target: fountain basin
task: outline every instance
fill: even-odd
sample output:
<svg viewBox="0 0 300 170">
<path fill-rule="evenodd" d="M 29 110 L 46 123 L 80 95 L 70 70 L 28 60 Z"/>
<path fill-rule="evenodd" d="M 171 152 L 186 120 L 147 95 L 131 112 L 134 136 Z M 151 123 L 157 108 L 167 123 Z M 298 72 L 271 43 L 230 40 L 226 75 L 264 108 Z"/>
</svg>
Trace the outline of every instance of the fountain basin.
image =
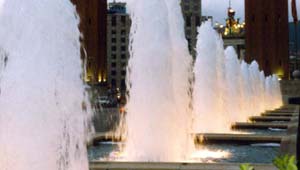
<svg viewBox="0 0 300 170">
<path fill-rule="evenodd" d="M 226 163 L 222 164 L 212 164 L 190 163 L 160 163 L 138 162 L 103 162 L 94 161 L 90 162 L 90 169 L 93 170 L 121 170 L 119 169 L 126 170 L 175 170 L 173 169 L 182 170 L 234 170 L 239 170 L 239 164 Z M 256 170 L 276 170 L 276 169 L 273 165 L 267 164 L 255 164 L 254 166 Z"/>
</svg>

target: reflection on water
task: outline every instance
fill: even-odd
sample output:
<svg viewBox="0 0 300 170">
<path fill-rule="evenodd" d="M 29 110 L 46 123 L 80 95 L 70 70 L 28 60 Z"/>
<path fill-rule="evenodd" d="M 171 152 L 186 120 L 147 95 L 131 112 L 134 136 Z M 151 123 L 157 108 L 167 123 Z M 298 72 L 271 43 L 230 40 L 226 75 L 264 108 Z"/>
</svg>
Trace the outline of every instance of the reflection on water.
<svg viewBox="0 0 300 170">
<path fill-rule="evenodd" d="M 253 163 L 271 163 L 274 158 L 278 155 L 279 151 L 279 145 L 270 144 L 258 145 L 238 145 L 220 144 L 216 145 L 212 144 L 210 145 L 206 145 L 200 148 L 192 154 L 189 160 L 183 162 L 193 162 L 216 163 L 242 163 L 246 162 Z M 123 158 L 125 157 L 121 151 L 123 143 L 113 143 L 108 142 L 104 143 L 99 143 L 99 145 L 89 149 L 89 160 L 110 161 L 124 161 Z"/>
</svg>

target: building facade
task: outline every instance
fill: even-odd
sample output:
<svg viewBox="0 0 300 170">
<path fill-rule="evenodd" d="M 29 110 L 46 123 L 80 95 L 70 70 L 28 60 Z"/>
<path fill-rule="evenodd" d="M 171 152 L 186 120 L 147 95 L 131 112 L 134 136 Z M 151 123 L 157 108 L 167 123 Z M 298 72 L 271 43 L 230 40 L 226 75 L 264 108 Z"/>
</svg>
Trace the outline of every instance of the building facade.
<svg viewBox="0 0 300 170">
<path fill-rule="evenodd" d="M 246 32 L 246 61 L 250 62 L 253 60 L 257 60 L 262 70 L 264 70 L 266 75 L 275 74 L 282 78 L 289 79 L 289 63 L 288 28 L 288 0 L 245 0 L 245 10 Z"/>
<path fill-rule="evenodd" d="M 123 97 L 126 91 L 126 72 L 127 64 L 129 57 L 129 49 L 128 51 L 129 43 L 129 37 L 131 22 L 129 15 L 126 11 L 126 3 L 114 2 L 109 4 L 107 19 L 107 65 L 108 81 L 110 89 L 119 89 Z"/>
<path fill-rule="evenodd" d="M 107 4 L 106 0 L 88 0 L 90 1 L 82 0 L 71 0 L 75 5 L 80 18 L 80 30 L 82 33 L 83 37 L 81 37 L 82 46 L 81 53 L 82 58 L 85 63 L 86 71 L 85 78 L 84 76 L 85 81 L 91 84 L 105 84 L 107 80 L 106 65 L 106 34 Z"/>
<path fill-rule="evenodd" d="M 202 5 L 201 0 L 181 0 L 181 6 L 183 15 L 185 22 L 185 32 L 186 38 L 188 42 L 189 48 L 189 50 L 191 54 L 194 58 L 196 57 L 196 53 L 195 49 L 197 42 L 197 34 L 198 36 L 197 30 L 197 26 L 198 28 L 201 24 L 201 22 L 208 19 L 207 17 L 202 17 L 202 9 L 201 11 Z"/>
</svg>

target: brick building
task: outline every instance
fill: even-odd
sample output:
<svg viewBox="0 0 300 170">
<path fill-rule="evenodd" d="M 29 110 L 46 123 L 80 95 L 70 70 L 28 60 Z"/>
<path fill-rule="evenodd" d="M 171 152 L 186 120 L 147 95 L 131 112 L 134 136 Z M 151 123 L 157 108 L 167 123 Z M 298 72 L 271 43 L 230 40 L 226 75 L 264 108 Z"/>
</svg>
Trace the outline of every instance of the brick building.
<svg viewBox="0 0 300 170">
<path fill-rule="evenodd" d="M 246 32 L 246 61 L 250 62 L 253 60 L 257 60 L 261 68 L 265 71 L 266 75 L 269 75 L 275 73 L 280 77 L 285 79 L 289 78 L 289 69 L 288 30 L 288 0 L 245 0 L 245 10 Z"/>
<path fill-rule="evenodd" d="M 77 11 L 79 14 L 81 20 L 80 25 L 80 29 L 83 34 L 82 40 L 83 46 L 81 53 L 85 60 L 86 66 L 86 70 L 85 81 L 91 84 L 97 84 L 102 83 L 100 84 L 106 83 L 107 78 L 106 67 L 106 42 L 107 4 L 106 0 L 88 0 L 90 1 L 82 0 L 71 0 L 76 6 Z"/>
</svg>

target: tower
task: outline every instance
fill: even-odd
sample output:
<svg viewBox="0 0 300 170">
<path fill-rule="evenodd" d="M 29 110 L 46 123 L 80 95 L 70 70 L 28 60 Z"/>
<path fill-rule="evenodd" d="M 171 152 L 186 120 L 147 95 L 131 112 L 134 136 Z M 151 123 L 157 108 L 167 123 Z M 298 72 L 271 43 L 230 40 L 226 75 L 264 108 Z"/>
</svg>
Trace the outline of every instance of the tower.
<svg viewBox="0 0 300 170">
<path fill-rule="evenodd" d="M 289 68 L 288 47 L 288 0 L 245 0 L 245 9 L 246 31 L 246 58 L 247 62 L 251 62 L 253 60 L 257 60 L 262 70 L 264 70 L 266 75 L 277 74 L 279 77 L 287 79 L 289 76 Z"/>
<path fill-rule="evenodd" d="M 91 0 L 87 1 L 83 0 L 71 0 L 76 6 L 76 8 L 80 17 L 80 30 L 83 36 L 81 39 L 82 43 L 82 48 L 81 53 L 85 62 L 86 72 L 85 81 L 91 84 L 101 84 L 106 83 L 107 78 L 106 67 L 106 42 L 107 4 L 106 0 Z"/>
</svg>

